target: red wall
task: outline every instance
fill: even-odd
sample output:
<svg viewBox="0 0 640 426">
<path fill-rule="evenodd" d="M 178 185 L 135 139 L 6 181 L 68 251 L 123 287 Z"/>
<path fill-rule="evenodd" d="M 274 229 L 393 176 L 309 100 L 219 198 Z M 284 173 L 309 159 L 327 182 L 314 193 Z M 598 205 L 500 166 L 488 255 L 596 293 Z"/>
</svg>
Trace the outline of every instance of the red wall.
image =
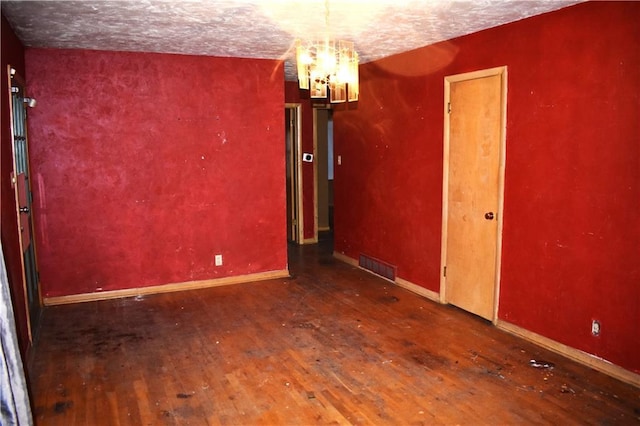
<svg viewBox="0 0 640 426">
<path fill-rule="evenodd" d="M 440 261 L 444 76 L 504 65 L 508 66 L 507 151 L 501 289 L 498 318 L 608 360 L 631 371 L 640 372 L 640 124 L 640 25 L 640 2 L 589 2 L 434 45 L 361 66 L 361 98 L 357 110 L 334 113 L 335 155 L 342 155 L 342 166 L 335 166 L 335 250 L 355 258 L 362 252 L 398 265 L 398 276 L 438 292 Z M 590 332 L 592 318 L 601 320 L 602 334 L 594 338 Z"/>
<path fill-rule="evenodd" d="M 285 174 L 283 114 L 284 92 L 282 63 L 277 61 L 156 54 L 70 50 L 27 49 L 26 56 L 28 90 L 39 102 L 30 117 L 29 130 L 33 171 L 36 227 L 43 296 L 58 296 L 210 279 L 286 269 Z M 224 266 L 214 267 L 214 254 L 223 254 Z"/>
<path fill-rule="evenodd" d="M 4 16 L 2 16 L 1 29 L 1 68 L 0 72 L 1 88 L 0 96 L 1 108 L 0 173 L 0 203 L 1 225 L 0 229 L 2 246 L 11 293 L 20 349 L 24 359 L 30 344 L 29 340 L 24 288 L 22 278 L 21 253 L 16 210 L 15 193 L 11 181 L 11 175 L 13 171 L 13 155 L 11 134 L 10 101 L 8 84 L 7 65 L 11 65 L 16 70 L 18 74 L 24 76 L 24 49 L 22 44 L 16 36 Z"/>
<path fill-rule="evenodd" d="M 299 103 L 301 106 L 301 128 L 302 152 L 307 153 L 314 153 L 313 139 L 314 135 L 313 120 L 313 108 L 308 91 L 301 91 L 298 86 L 298 82 L 287 81 L 285 84 L 285 99 L 287 103 Z M 315 206 L 314 185 L 315 177 L 313 171 L 313 163 L 309 162 L 302 163 L 303 220 L 303 233 L 304 239 L 311 239 L 315 238 Z"/>
</svg>

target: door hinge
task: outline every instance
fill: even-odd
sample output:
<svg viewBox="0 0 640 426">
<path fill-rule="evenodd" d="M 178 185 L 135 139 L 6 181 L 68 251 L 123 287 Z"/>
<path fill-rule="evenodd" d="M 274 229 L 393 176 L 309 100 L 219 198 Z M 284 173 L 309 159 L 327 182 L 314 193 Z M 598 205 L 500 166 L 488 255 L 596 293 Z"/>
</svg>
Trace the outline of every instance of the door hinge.
<svg viewBox="0 0 640 426">
<path fill-rule="evenodd" d="M 448 102 L 447 107 L 447 113 L 449 113 L 450 115 L 451 111 L 451 104 L 452 103 Z"/>
<path fill-rule="evenodd" d="M 445 265 L 443 268 L 443 276 L 446 277 L 446 274 L 447 268 Z"/>
</svg>

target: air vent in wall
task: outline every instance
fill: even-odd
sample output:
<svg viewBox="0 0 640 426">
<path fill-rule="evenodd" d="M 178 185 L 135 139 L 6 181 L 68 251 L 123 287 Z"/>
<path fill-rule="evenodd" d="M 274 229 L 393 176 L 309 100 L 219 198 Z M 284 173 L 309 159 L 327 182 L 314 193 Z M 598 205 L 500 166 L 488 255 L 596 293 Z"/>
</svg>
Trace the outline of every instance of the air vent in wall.
<svg viewBox="0 0 640 426">
<path fill-rule="evenodd" d="M 359 258 L 359 265 L 360 267 L 392 281 L 395 281 L 396 275 L 396 266 L 391 265 L 387 263 L 366 255 L 361 254 Z"/>
</svg>

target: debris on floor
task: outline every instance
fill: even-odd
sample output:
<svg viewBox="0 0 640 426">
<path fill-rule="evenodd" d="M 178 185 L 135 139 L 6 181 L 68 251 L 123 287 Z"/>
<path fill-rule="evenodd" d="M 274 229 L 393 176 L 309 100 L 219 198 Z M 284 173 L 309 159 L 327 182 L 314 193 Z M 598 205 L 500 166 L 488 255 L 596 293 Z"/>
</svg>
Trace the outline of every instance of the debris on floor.
<svg viewBox="0 0 640 426">
<path fill-rule="evenodd" d="M 531 359 L 530 362 L 530 366 L 535 368 L 548 369 L 553 369 L 555 366 L 555 364 L 546 361 Z"/>
</svg>

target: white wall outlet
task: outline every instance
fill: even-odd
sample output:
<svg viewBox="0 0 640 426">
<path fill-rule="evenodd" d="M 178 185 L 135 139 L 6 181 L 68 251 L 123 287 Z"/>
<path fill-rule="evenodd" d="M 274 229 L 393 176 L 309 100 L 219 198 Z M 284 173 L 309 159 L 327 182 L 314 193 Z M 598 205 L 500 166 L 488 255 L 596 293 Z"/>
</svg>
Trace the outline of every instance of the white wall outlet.
<svg viewBox="0 0 640 426">
<path fill-rule="evenodd" d="M 223 263 L 223 259 L 221 254 L 216 254 L 215 257 L 214 262 L 215 260 L 215 266 L 221 266 Z"/>
<path fill-rule="evenodd" d="M 593 336 L 597 336 L 600 334 L 601 330 L 601 326 L 600 321 L 596 320 L 592 320 L 591 332 Z"/>
</svg>

